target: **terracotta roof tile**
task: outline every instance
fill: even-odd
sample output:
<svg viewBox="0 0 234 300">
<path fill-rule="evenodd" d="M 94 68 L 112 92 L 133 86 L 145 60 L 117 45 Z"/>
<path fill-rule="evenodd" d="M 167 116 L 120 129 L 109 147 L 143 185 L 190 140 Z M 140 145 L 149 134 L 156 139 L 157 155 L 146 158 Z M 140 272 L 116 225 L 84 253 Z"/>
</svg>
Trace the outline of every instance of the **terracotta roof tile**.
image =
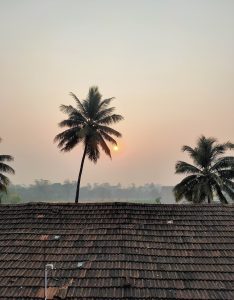
<svg viewBox="0 0 234 300">
<path fill-rule="evenodd" d="M 44 268 L 47 263 L 54 265 L 55 269 L 48 271 L 48 299 L 93 300 L 124 300 L 195 299 L 202 299 L 206 300 L 215 299 L 234 300 L 234 206 L 228 205 L 147 205 L 120 203 L 70 204 L 57 204 L 36 203 L 21 205 L 0 205 L 0 299 L 24 300 L 35 299 L 44 299 Z"/>
</svg>

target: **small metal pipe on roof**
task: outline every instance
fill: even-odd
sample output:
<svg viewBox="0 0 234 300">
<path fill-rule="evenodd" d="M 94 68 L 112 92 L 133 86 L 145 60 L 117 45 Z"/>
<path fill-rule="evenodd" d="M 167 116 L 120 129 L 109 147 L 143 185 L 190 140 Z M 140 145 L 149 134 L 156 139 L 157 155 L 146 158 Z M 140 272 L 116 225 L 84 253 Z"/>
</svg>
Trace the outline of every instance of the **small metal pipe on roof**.
<svg viewBox="0 0 234 300">
<path fill-rule="evenodd" d="M 49 269 L 53 270 L 54 268 L 53 264 L 46 264 L 45 267 L 45 274 L 44 278 L 45 290 L 45 298 L 43 299 L 47 300 L 47 294 L 48 278 L 48 271 Z"/>
</svg>

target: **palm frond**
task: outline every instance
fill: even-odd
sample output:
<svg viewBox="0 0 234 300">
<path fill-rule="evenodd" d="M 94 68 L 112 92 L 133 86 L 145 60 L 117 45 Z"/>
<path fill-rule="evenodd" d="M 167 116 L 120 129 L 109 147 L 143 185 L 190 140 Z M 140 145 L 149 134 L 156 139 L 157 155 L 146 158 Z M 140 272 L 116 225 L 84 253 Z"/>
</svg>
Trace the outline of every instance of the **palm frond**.
<svg viewBox="0 0 234 300">
<path fill-rule="evenodd" d="M 198 155 L 196 147 L 194 150 L 192 147 L 185 145 L 182 147 L 182 151 L 184 152 L 187 152 L 189 155 L 193 160 L 194 164 L 196 164 L 197 166 L 201 166 L 200 165 L 198 161 Z"/>
<path fill-rule="evenodd" d="M 229 142 L 227 142 L 224 144 L 222 145 L 224 145 L 226 150 L 233 150 L 234 148 L 234 143 L 232 143 L 228 141 Z"/>
<path fill-rule="evenodd" d="M 227 156 L 225 157 L 219 158 L 215 163 L 210 169 L 211 170 L 217 170 L 225 168 L 233 168 L 234 170 L 234 157 L 232 156 Z"/>
<path fill-rule="evenodd" d="M 0 183 L 6 186 L 9 185 L 10 181 L 9 178 L 4 175 L 0 173 Z"/>
<path fill-rule="evenodd" d="M 192 147 L 185 145 L 183 147 L 182 145 L 182 150 L 183 152 L 187 152 L 190 154 L 188 155 L 192 155 L 191 156 L 195 154 L 195 151 Z"/>
<path fill-rule="evenodd" d="M 183 199 L 183 198 L 190 202 L 196 203 L 200 203 L 204 201 L 206 201 L 205 200 L 207 196 L 207 192 L 206 192 L 209 187 L 207 185 L 205 179 L 204 181 L 204 176 L 192 175 L 185 177 L 179 184 L 177 184 L 174 188 L 174 194 L 177 202 Z"/>
<path fill-rule="evenodd" d="M 223 183 L 227 186 L 234 191 L 234 182 L 231 180 L 227 179 L 223 179 Z"/>
<path fill-rule="evenodd" d="M 222 187 L 223 183 L 223 178 L 217 174 L 215 173 L 210 173 L 208 174 L 210 175 L 206 176 L 209 180 L 209 181 L 212 186 L 217 185 L 221 187 Z"/>
<path fill-rule="evenodd" d="M 212 148 L 212 146 L 217 140 L 215 138 L 211 137 L 207 138 L 203 135 L 200 137 L 199 137 L 197 142 L 198 148 L 204 148 L 204 147 L 208 148 Z"/>
<path fill-rule="evenodd" d="M 214 187 L 221 203 L 226 204 L 228 204 L 228 202 L 226 198 L 222 192 L 221 188 L 217 185 L 214 186 Z"/>
<path fill-rule="evenodd" d="M 3 192 L 7 194 L 7 189 L 6 185 L 0 182 L 0 192 Z"/>
<path fill-rule="evenodd" d="M 85 122 L 85 120 L 81 117 L 82 118 L 77 119 L 79 118 L 70 118 L 62 121 L 57 125 L 60 125 L 58 126 L 62 128 L 65 127 L 75 127 L 83 125 Z"/>
<path fill-rule="evenodd" d="M 212 199 L 212 191 L 211 191 L 209 186 L 204 178 L 205 177 L 201 177 L 199 181 L 193 186 L 193 190 L 192 193 L 189 194 L 189 196 L 191 195 L 190 201 L 191 201 L 194 203 L 201 203 L 205 201 L 211 194 L 211 201 Z"/>
<path fill-rule="evenodd" d="M 190 175 L 185 178 L 178 184 L 174 187 L 173 191 L 177 202 L 183 199 L 184 198 L 188 199 L 189 198 L 189 194 L 192 193 L 193 186 L 199 182 L 198 176 L 196 175 Z"/>
<path fill-rule="evenodd" d="M 61 151 L 66 152 L 68 152 L 72 150 L 78 143 L 78 138 L 74 136 L 72 137 L 68 140 L 65 141 L 67 142 L 60 143 L 59 146 L 60 148 L 60 144 L 63 144 L 63 146 L 61 146 Z"/>
<path fill-rule="evenodd" d="M 103 118 L 98 121 L 99 124 L 103 124 L 108 125 L 119 122 L 120 121 L 124 119 L 123 116 L 116 114 L 114 114 Z"/>
<path fill-rule="evenodd" d="M 234 149 L 234 144 L 230 142 L 225 142 L 227 143 L 220 144 L 216 144 L 213 148 L 211 152 L 212 152 L 212 158 L 215 159 L 219 156 L 225 153 L 226 150 L 230 150 Z"/>
<path fill-rule="evenodd" d="M 102 96 L 99 91 L 99 90 L 97 86 L 93 86 L 89 88 L 88 97 L 86 98 L 92 101 L 94 98 L 96 102 L 97 100 L 99 103 L 99 105 L 102 97 Z"/>
<path fill-rule="evenodd" d="M 100 156 L 100 151 L 98 146 L 97 139 L 93 138 L 89 138 L 87 142 L 87 148 L 86 152 L 88 157 L 92 162 L 96 163 Z"/>
<path fill-rule="evenodd" d="M 220 144 L 216 145 L 211 151 L 213 160 L 214 159 L 218 157 L 218 156 L 224 154 L 226 150 L 226 148 L 224 144 Z"/>
<path fill-rule="evenodd" d="M 68 129 L 56 135 L 54 139 L 54 142 L 58 142 L 58 146 L 61 150 L 66 152 L 69 151 L 74 148 L 74 146 L 84 139 L 85 134 L 82 132 L 83 128 L 78 127 L 74 127 L 69 129 Z"/>
<path fill-rule="evenodd" d="M 82 112 L 81 113 L 81 114 L 86 115 L 86 113 L 84 107 L 82 103 L 74 93 L 70 92 L 70 94 L 76 102 L 77 104 L 78 111 Z"/>
<path fill-rule="evenodd" d="M 71 105 L 67 105 L 61 104 L 60 106 L 60 110 L 65 113 L 71 115 L 75 114 L 79 114 L 79 111 Z"/>
<path fill-rule="evenodd" d="M 111 136 L 106 133 L 102 131 L 100 131 L 100 133 L 106 141 L 107 141 L 114 145 L 117 145 L 117 143 Z"/>
<path fill-rule="evenodd" d="M 105 141 L 102 137 L 103 136 L 99 135 L 99 142 L 101 147 L 106 154 L 107 155 L 111 158 L 111 152 L 108 146 Z"/>
<path fill-rule="evenodd" d="M 225 183 L 222 188 L 223 191 L 229 196 L 231 200 L 234 200 L 234 190 L 227 185 Z"/>
<path fill-rule="evenodd" d="M 190 174 L 195 174 L 193 173 L 197 174 L 201 173 L 200 169 L 199 169 L 196 167 L 190 164 L 183 161 L 179 161 L 177 162 L 175 167 L 176 171 L 175 173 Z"/>
<path fill-rule="evenodd" d="M 210 167 L 210 166 L 212 162 L 212 154 L 213 144 L 214 144 L 216 140 L 213 138 L 206 138 L 203 136 L 201 136 L 198 140 L 197 145 L 196 149 L 195 147 L 196 157 L 194 157 L 196 163 L 204 168 Z"/>
<path fill-rule="evenodd" d="M 102 118 L 108 117 L 114 112 L 115 108 L 116 107 L 109 107 L 111 108 L 106 108 L 102 110 L 99 109 L 95 117 L 95 119 L 98 123 L 100 121 L 98 120 L 104 119 Z"/>
<path fill-rule="evenodd" d="M 115 99 L 116 98 L 112 97 L 107 99 L 102 100 L 99 106 L 99 110 L 103 108 L 106 108 L 111 102 L 111 101 Z"/>
<path fill-rule="evenodd" d="M 83 101 L 83 105 L 87 114 L 90 119 L 95 120 L 96 118 L 96 116 L 99 112 L 99 107 L 101 100 L 102 96 L 99 92 L 98 87 L 94 87 L 96 86 L 89 88 L 89 92 L 86 100 Z"/>
<path fill-rule="evenodd" d="M 12 161 L 15 159 L 10 155 L 0 155 L 0 162 L 8 161 Z"/>
<path fill-rule="evenodd" d="M 207 145 L 203 145 L 203 147 L 201 148 L 196 148 L 197 155 L 195 159 L 196 159 L 196 163 L 203 168 L 209 168 L 212 162 L 212 158 L 211 149 L 208 144 L 208 148 Z"/>
<path fill-rule="evenodd" d="M 8 165 L 4 163 L 0 162 L 0 172 L 3 172 L 11 174 L 15 174 L 15 172 L 13 168 Z"/>
<path fill-rule="evenodd" d="M 228 169 L 224 170 L 219 170 L 218 172 L 218 176 L 219 174 L 220 178 L 224 178 L 226 179 L 233 180 L 234 178 L 234 170 L 232 169 Z"/>
<path fill-rule="evenodd" d="M 102 125 L 98 125 L 98 129 L 103 132 L 108 133 L 106 134 L 112 135 L 118 137 L 118 138 L 122 136 L 121 133 L 115 130 L 114 129 L 107 126 Z"/>
<path fill-rule="evenodd" d="M 0 155 L 0 172 L 12 174 L 16 174 L 15 173 L 14 169 L 5 163 L 3 162 L 8 161 L 12 161 L 15 159 L 10 155 Z M 7 192 L 7 184 L 8 186 L 10 182 L 9 178 L 4 175 L 5 174 L 0 173 L 0 192 L 8 193 Z M 0 142 L 2 141 L 0 137 Z"/>
</svg>

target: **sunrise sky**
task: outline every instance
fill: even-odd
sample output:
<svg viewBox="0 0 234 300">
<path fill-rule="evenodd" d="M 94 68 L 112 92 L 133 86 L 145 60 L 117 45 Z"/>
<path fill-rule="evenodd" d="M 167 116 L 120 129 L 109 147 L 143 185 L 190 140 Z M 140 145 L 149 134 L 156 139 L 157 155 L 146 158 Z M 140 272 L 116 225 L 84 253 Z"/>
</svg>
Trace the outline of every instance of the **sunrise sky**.
<svg viewBox="0 0 234 300">
<path fill-rule="evenodd" d="M 54 137 L 60 130 L 56 124 L 66 116 L 59 111 L 60 104 L 75 104 L 68 92 L 73 92 L 82 99 L 86 97 L 89 87 L 96 84 L 104 97 L 116 97 L 113 103 L 117 112 L 125 117 L 124 121 L 114 127 L 124 135 L 119 142 L 119 151 L 113 151 L 112 162 L 104 153 L 96 165 L 86 161 L 81 184 L 107 182 L 127 185 L 132 183 L 141 184 L 148 182 L 170 185 L 177 183 L 181 178 L 173 173 L 176 160 L 187 160 L 187 155 L 181 152 L 181 146 L 185 144 L 194 146 L 199 135 L 214 136 L 221 142 L 234 141 L 234 0 L 228 0 L 43 0 L 0 0 L 0 106 L 1 110 L 0 125 L 0 135 L 3 140 L 0 146 L 0 153 L 10 154 L 15 157 L 15 162 L 11 164 L 15 169 L 16 175 L 10 177 L 13 183 L 30 184 L 36 179 L 47 179 L 53 182 L 62 182 L 66 179 L 76 180 L 78 173 L 83 146 L 78 146 L 71 153 L 62 154 L 53 142 Z"/>
</svg>

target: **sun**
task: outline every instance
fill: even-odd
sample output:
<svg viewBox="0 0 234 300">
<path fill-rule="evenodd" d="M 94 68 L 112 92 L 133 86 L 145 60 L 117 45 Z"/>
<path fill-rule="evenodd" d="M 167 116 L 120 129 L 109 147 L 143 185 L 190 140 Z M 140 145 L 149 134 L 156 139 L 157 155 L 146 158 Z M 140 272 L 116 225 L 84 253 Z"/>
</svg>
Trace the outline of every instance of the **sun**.
<svg viewBox="0 0 234 300">
<path fill-rule="evenodd" d="M 114 151 L 118 151 L 119 149 L 117 145 L 116 144 L 113 148 Z"/>
</svg>

